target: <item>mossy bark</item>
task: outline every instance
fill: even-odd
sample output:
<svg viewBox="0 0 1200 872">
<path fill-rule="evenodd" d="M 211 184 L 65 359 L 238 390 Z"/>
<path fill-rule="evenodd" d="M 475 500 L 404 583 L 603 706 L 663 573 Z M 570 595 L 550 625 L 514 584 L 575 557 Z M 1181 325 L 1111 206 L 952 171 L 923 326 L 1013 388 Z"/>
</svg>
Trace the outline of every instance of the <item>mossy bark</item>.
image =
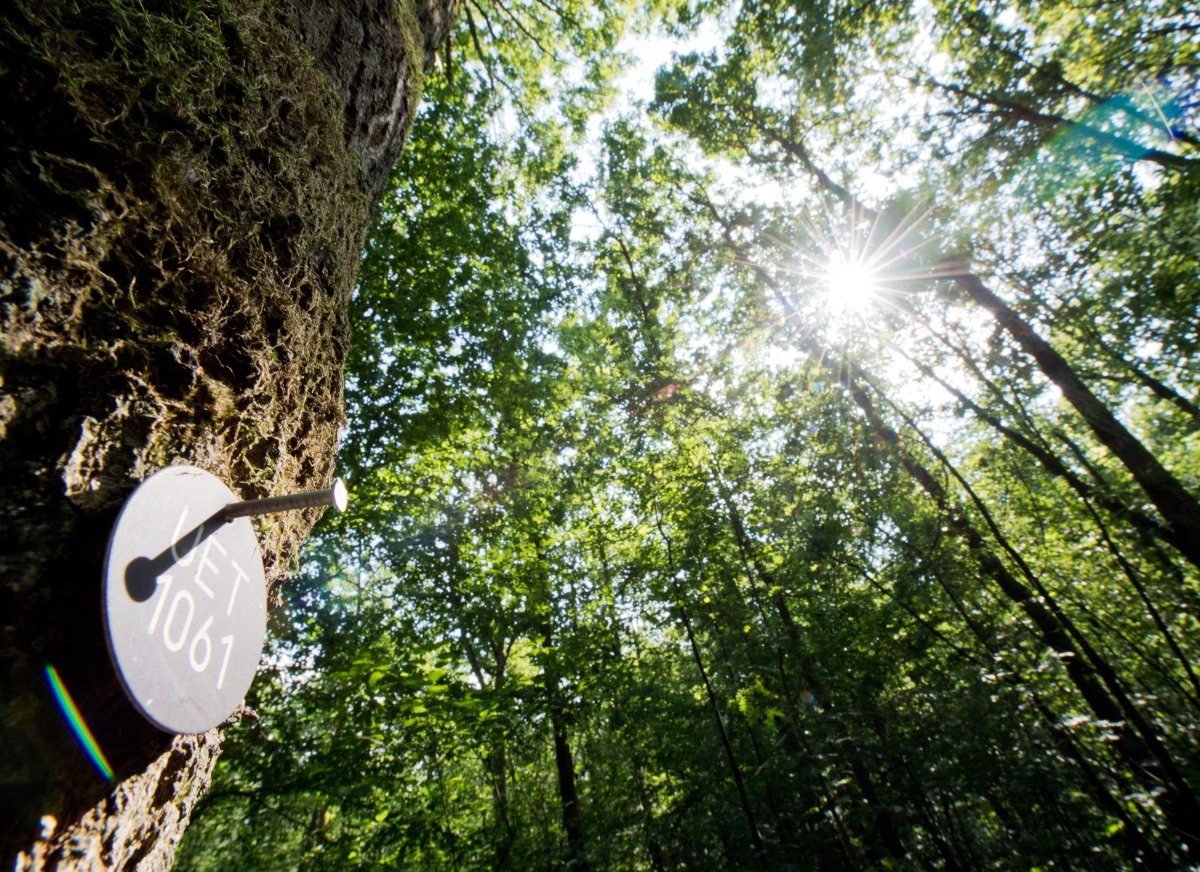
<svg viewBox="0 0 1200 872">
<path fill-rule="evenodd" d="M 101 627 L 99 583 L 106 540 L 117 510 L 136 483 L 163 465 L 186 461 L 213 472 L 246 498 L 323 486 L 329 481 L 342 411 L 342 370 L 349 337 L 346 312 L 366 222 L 409 128 L 422 70 L 448 33 L 455 0 L 344 0 L 331 4 L 237 0 L 76 0 L 70 3 L 22 0 L 0 11 L 0 453 L 0 616 L 0 830 L 5 864 L 166 868 L 219 753 L 220 733 L 170 737 L 144 723 L 125 700 L 108 660 Z M 273 516 L 258 533 L 273 599 L 317 513 Z M 43 673 L 48 665 L 60 673 L 116 773 L 109 783 L 91 767 L 54 703 Z"/>
</svg>

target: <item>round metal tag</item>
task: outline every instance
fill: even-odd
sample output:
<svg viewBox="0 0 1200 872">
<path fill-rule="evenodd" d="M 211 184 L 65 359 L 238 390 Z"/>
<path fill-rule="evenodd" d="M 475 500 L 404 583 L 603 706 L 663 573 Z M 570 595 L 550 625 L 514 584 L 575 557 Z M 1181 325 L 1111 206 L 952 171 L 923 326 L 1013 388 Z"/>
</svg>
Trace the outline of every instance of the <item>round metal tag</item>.
<svg viewBox="0 0 1200 872">
<path fill-rule="evenodd" d="M 121 511 L 109 541 L 104 573 L 103 600 L 108 647 L 125 691 L 142 714 L 161 729 L 177 733 L 201 733 L 223 722 L 242 702 L 256 671 L 261 656 L 266 624 L 266 591 L 261 556 L 253 529 L 247 517 L 225 522 L 218 517 L 223 508 L 239 499 L 216 476 L 192 466 L 172 466 L 151 475 L 130 496 Z"/>
</svg>

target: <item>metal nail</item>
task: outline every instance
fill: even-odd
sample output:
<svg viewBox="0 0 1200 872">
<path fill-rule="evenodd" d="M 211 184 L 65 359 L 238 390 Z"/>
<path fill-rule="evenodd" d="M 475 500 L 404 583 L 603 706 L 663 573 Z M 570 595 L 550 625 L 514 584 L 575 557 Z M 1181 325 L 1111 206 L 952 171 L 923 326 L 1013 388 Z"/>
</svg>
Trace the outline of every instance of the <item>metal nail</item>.
<svg viewBox="0 0 1200 872">
<path fill-rule="evenodd" d="M 318 507 L 333 507 L 339 512 L 344 511 L 348 503 L 348 494 L 345 484 L 341 479 L 337 479 L 329 489 L 239 502 L 230 504 L 221 511 L 219 516 L 222 521 L 228 522 L 237 518 Z"/>
</svg>

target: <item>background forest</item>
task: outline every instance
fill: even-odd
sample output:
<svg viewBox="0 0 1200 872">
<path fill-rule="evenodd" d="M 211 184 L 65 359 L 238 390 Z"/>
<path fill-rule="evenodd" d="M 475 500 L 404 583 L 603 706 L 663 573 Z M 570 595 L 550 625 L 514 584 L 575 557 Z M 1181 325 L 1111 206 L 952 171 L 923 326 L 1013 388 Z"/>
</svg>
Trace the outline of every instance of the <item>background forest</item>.
<svg viewBox="0 0 1200 872">
<path fill-rule="evenodd" d="M 341 470 L 354 492 L 351 510 L 320 527 L 273 620 L 267 658 L 178 856 L 182 870 L 385 867 L 547 869 L 1176 868 L 1200 864 L 1200 148 L 1200 11 L 1183 2 L 698 2 L 647 9 L 561 0 L 467 0 L 446 63 L 426 81 L 423 107 L 369 235 L 355 299 Z"/>
</svg>

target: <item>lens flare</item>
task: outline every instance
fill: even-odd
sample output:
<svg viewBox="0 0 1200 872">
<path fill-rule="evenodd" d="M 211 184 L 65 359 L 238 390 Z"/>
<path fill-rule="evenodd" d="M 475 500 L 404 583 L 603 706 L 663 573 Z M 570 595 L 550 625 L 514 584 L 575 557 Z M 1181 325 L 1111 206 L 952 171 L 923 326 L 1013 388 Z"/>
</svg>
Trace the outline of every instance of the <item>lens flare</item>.
<svg viewBox="0 0 1200 872">
<path fill-rule="evenodd" d="M 108 781 L 113 781 L 113 771 L 56 670 L 52 665 L 47 665 L 44 670 L 53 695 L 59 707 L 81 746 L 99 773 Z"/>
</svg>

